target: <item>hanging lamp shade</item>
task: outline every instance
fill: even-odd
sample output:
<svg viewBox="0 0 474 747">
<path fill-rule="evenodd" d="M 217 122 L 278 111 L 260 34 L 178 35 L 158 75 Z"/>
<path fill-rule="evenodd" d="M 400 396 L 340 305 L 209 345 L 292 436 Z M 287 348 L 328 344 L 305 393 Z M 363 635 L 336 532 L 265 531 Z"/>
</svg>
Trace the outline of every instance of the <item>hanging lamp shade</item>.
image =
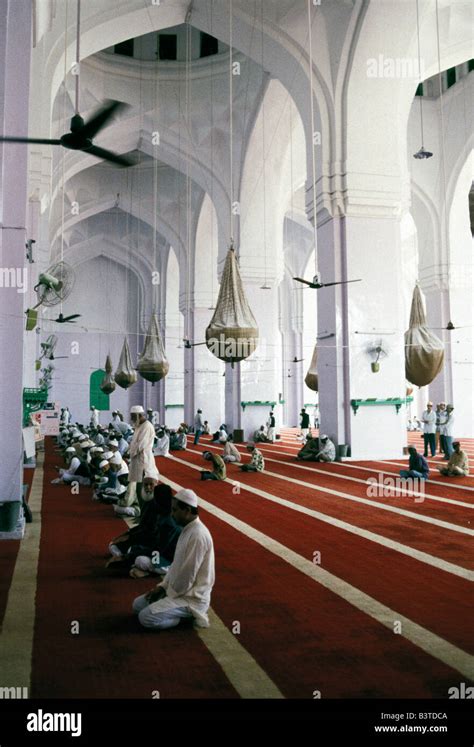
<svg viewBox="0 0 474 747">
<path fill-rule="evenodd" d="M 317 392 L 318 390 L 317 360 L 318 356 L 317 344 L 316 343 L 313 353 L 310 365 L 305 378 L 305 383 L 308 388 L 313 391 Z"/>
<path fill-rule="evenodd" d="M 117 369 L 115 373 L 115 383 L 123 389 L 127 389 L 137 382 L 137 375 L 132 365 L 131 355 L 127 339 L 125 337 Z"/>
<path fill-rule="evenodd" d="M 444 361 L 444 346 L 441 340 L 427 328 L 425 314 L 420 289 L 416 284 L 413 295 L 411 309 L 409 328 L 405 334 L 405 368 L 406 378 L 409 382 L 418 386 L 426 386 L 434 380 L 442 368 Z"/>
<path fill-rule="evenodd" d="M 111 394 L 115 390 L 116 386 L 114 378 L 112 372 L 112 365 L 110 355 L 109 353 L 106 358 L 105 368 L 106 374 L 102 380 L 100 385 L 100 389 L 107 395 Z"/>
<path fill-rule="evenodd" d="M 237 261 L 233 247 L 231 247 L 228 252 L 225 263 L 216 307 L 211 321 L 206 330 L 206 344 L 211 353 L 222 361 L 233 364 L 249 357 L 255 350 L 258 344 L 259 330 L 255 319 L 248 303 L 243 286 Z"/>
<path fill-rule="evenodd" d="M 144 348 L 139 358 L 137 365 L 137 370 L 143 378 L 153 383 L 157 382 L 166 376 L 169 370 L 169 364 L 167 360 L 161 337 L 157 316 L 154 313 L 151 318 L 145 340 Z"/>
</svg>

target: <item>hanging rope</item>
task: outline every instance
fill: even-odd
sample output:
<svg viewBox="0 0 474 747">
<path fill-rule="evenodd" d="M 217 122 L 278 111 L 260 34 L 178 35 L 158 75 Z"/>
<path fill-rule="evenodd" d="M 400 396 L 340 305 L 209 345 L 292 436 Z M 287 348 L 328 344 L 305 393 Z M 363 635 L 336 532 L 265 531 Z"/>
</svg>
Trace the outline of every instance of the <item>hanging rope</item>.
<svg viewBox="0 0 474 747">
<path fill-rule="evenodd" d="M 229 107 L 230 115 L 229 127 L 230 169 L 230 244 L 233 245 L 234 227 L 234 217 L 233 213 L 234 193 L 233 158 L 233 0 L 229 0 L 229 35 L 230 39 L 229 62 Z"/>
<path fill-rule="evenodd" d="M 314 237 L 315 259 L 315 266 L 317 271 L 318 263 L 318 246 L 317 227 L 316 172 L 315 145 L 314 139 L 315 133 L 314 95 L 313 92 L 313 64 L 312 41 L 312 25 L 311 10 L 312 4 L 311 0 L 307 0 L 308 16 L 309 52 L 309 68 L 310 90 L 311 126 L 311 142 L 312 164 L 312 180 L 313 202 L 313 225 Z"/>
<path fill-rule="evenodd" d="M 267 289 L 267 243 L 266 220 L 266 150 L 265 127 L 265 105 L 266 91 L 263 84 L 265 78 L 264 59 L 264 31 L 263 8 L 263 0 L 261 0 L 261 57 L 262 79 L 262 89 L 263 93 L 262 106 L 262 146 L 263 168 L 263 226 L 264 248 L 264 282 L 263 289 Z"/>
<path fill-rule="evenodd" d="M 80 67 L 80 43 L 81 21 L 81 0 L 77 0 L 77 10 L 76 39 L 76 63 L 77 67 L 75 85 L 75 114 L 79 114 L 80 110 L 80 73 L 79 75 Z"/>
<path fill-rule="evenodd" d="M 417 29 L 418 51 L 418 70 L 421 77 L 421 54 L 420 33 L 419 10 L 419 0 L 416 0 L 416 7 Z M 424 149 L 424 135 L 423 112 L 423 104 L 422 106 L 423 95 L 419 95 L 420 111 L 421 137 L 421 148 Z M 419 83 L 422 83 L 421 79 Z"/>
</svg>

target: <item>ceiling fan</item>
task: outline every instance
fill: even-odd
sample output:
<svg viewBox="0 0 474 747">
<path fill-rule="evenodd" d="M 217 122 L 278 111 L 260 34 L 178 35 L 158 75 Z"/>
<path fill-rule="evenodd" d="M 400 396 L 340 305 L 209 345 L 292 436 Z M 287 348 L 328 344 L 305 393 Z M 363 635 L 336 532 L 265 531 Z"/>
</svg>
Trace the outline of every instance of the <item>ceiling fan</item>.
<svg viewBox="0 0 474 747">
<path fill-rule="evenodd" d="M 80 315 L 82 314 L 74 314 L 66 316 L 65 316 L 61 313 L 60 313 L 57 319 L 51 320 L 52 321 L 58 323 L 76 323 L 76 319 L 82 316 Z"/>
<path fill-rule="evenodd" d="M 311 281 L 301 278 L 297 277 L 293 277 L 293 279 L 301 283 L 306 284 L 309 288 L 316 289 L 342 284 L 345 284 L 355 282 L 360 282 L 361 279 L 350 280 L 344 281 L 336 281 L 328 283 L 320 283 L 320 275 L 316 274 Z"/>
<path fill-rule="evenodd" d="M 97 110 L 86 123 L 79 112 L 80 52 L 80 4 L 81 0 L 77 0 L 76 64 L 77 68 L 75 91 L 75 112 L 70 123 L 70 131 L 64 134 L 58 139 L 15 137 L 17 136 L 0 136 L 0 142 L 28 143 L 60 145 L 68 149 L 81 151 L 120 166 L 132 166 L 135 162 L 132 158 L 120 155 L 93 144 L 93 139 L 102 129 L 106 127 L 113 115 L 128 108 L 128 105 L 118 101 L 110 100 L 105 101 L 102 107 Z"/>
<path fill-rule="evenodd" d="M 447 325 L 444 327 L 429 327 L 429 329 L 439 330 L 443 330 L 452 331 L 458 329 L 468 328 L 469 325 L 465 326 L 455 326 L 450 320 Z"/>
<path fill-rule="evenodd" d="M 185 338 L 183 338 L 184 346 L 185 349 L 190 349 L 193 347 L 201 345 L 206 345 L 206 342 L 195 343 L 191 343 L 189 339 Z"/>
</svg>

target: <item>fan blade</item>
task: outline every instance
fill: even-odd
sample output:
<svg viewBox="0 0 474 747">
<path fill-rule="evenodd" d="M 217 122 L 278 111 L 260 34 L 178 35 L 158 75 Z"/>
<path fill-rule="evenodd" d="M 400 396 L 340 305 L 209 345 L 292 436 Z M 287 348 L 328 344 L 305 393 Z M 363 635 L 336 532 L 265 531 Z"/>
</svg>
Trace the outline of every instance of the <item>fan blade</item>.
<svg viewBox="0 0 474 747">
<path fill-rule="evenodd" d="M 305 284 L 311 287 L 314 285 L 314 284 L 307 280 L 297 277 L 292 278 L 297 281 Z"/>
<path fill-rule="evenodd" d="M 329 283 L 325 283 L 320 287 L 325 287 L 337 285 L 341 284 L 345 284 L 355 282 L 359 282 L 362 280 L 360 279 L 355 279 L 357 280 L 339 281 Z"/>
<path fill-rule="evenodd" d="M 201 342 L 199 343 L 193 343 L 192 342 L 191 347 L 202 345 L 206 345 L 206 342 Z"/>
<path fill-rule="evenodd" d="M 70 322 L 75 319 L 81 317 L 81 314 L 74 314 L 67 316 L 62 319 L 63 322 Z"/>
<path fill-rule="evenodd" d="M 29 138 L 14 137 L 0 136 L 0 142 L 30 143 L 43 144 L 60 145 L 62 141 L 55 139 Z"/>
<path fill-rule="evenodd" d="M 83 148 L 83 152 L 88 153 L 99 158 L 116 164 L 124 167 L 128 167 L 134 165 L 135 161 L 131 158 L 119 155 L 105 149 L 93 145 L 89 147 L 84 149 Z"/>
<path fill-rule="evenodd" d="M 106 126 L 108 121 L 117 111 L 129 108 L 128 105 L 118 101 L 112 100 L 104 102 L 104 106 L 96 112 L 89 121 L 84 124 L 80 131 L 82 136 L 91 139 L 93 139 L 98 132 Z"/>
</svg>

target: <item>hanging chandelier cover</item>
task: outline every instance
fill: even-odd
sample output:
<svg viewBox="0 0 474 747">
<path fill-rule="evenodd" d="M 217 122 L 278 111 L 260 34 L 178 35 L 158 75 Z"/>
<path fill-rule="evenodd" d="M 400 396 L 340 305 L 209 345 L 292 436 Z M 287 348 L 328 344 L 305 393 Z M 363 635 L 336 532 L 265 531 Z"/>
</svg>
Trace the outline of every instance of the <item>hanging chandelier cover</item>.
<svg viewBox="0 0 474 747">
<path fill-rule="evenodd" d="M 237 261 L 233 247 L 231 247 L 228 252 L 225 263 L 217 302 L 213 317 L 206 330 L 206 344 L 211 353 L 221 360 L 230 363 L 238 362 L 247 358 L 254 352 L 258 344 L 259 330 L 255 319 L 248 303 L 243 286 Z"/>
<path fill-rule="evenodd" d="M 169 364 L 167 360 L 161 337 L 157 316 L 154 313 L 151 318 L 148 330 L 145 339 L 144 348 L 139 358 L 137 365 L 137 370 L 143 378 L 153 383 L 157 382 L 166 376 L 169 370 Z"/>
<path fill-rule="evenodd" d="M 406 378 L 409 382 L 418 386 L 426 386 L 434 380 L 441 370 L 444 362 L 444 346 L 441 340 L 427 328 L 425 314 L 420 289 L 416 284 L 413 295 L 411 309 L 409 328 L 405 334 L 405 368 Z"/>
<path fill-rule="evenodd" d="M 318 356 L 317 344 L 316 343 L 313 353 L 310 365 L 305 378 L 305 383 L 308 388 L 313 391 L 317 392 L 318 390 L 317 360 Z"/>
<path fill-rule="evenodd" d="M 110 394 L 115 391 L 116 386 L 114 378 L 112 372 L 112 365 L 110 355 L 109 353 L 106 358 L 105 368 L 106 374 L 102 380 L 100 387 L 102 391 L 106 394 Z"/>
<path fill-rule="evenodd" d="M 115 373 L 115 383 L 123 389 L 127 389 L 137 382 L 137 375 L 132 365 L 131 354 L 127 339 L 125 337 L 117 369 Z"/>
</svg>

